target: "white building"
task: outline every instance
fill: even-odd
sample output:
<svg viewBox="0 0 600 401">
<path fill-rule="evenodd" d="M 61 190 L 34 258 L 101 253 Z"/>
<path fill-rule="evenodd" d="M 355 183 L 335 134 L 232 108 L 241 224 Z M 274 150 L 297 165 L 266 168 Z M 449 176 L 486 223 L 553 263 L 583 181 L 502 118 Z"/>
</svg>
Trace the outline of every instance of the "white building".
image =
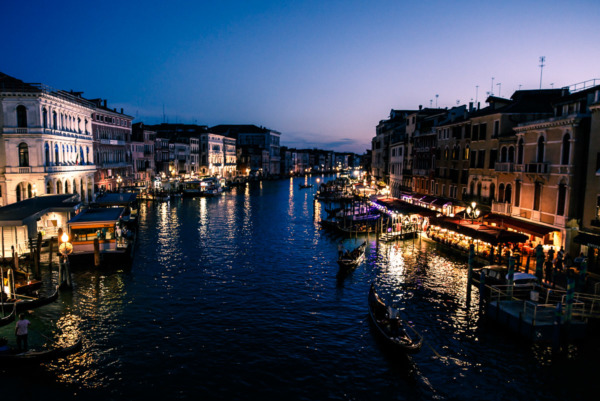
<svg viewBox="0 0 600 401">
<path fill-rule="evenodd" d="M 228 178 L 234 176 L 236 172 L 237 157 L 236 154 L 236 139 L 212 133 L 205 133 L 200 135 L 200 173 L 204 175 L 219 176 Z"/>
<path fill-rule="evenodd" d="M 88 202 L 93 199 L 94 175 L 93 142 L 91 128 L 91 122 L 94 104 L 82 98 L 80 93 L 67 92 L 53 89 L 41 84 L 28 84 L 0 72 L 0 164 L 0 205 L 6 205 L 43 194 L 79 194 L 83 202 Z"/>
</svg>

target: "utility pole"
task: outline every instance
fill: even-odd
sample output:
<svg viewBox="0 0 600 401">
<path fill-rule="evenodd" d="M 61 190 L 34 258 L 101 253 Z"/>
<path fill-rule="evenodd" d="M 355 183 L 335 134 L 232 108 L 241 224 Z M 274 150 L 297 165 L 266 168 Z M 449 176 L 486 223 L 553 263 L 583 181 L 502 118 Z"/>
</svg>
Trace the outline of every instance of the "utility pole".
<svg viewBox="0 0 600 401">
<path fill-rule="evenodd" d="M 545 56 L 541 56 L 539 59 L 540 63 L 540 90 L 542 87 L 542 76 L 545 59 Z"/>
</svg>

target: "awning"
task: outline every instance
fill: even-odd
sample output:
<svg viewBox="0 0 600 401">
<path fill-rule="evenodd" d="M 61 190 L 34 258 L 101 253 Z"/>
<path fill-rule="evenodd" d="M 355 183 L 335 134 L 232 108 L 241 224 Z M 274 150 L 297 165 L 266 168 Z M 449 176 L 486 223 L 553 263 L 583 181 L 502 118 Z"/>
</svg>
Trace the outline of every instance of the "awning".
<svg viewBox="0 0 600 401">
<path fill-rule="evenodd" d="M 532 222 L 498 214 L 492 213 L 485 218 L 486 222 L 494 222 L 501 227 L 506 227 L 510 228 L 538 237 L 543 237 L 549 233 L 559 229 L 552 227 L 534 223 Z"/>
<path fill-rule="evenodd" d="M 431 225 L 436 225 L 479 240 L 495 245 L 502 243 L 520 243 L 525 242 L 529 239 L 527 236 L 516 232 L 509 231 L 495 227 L 479 224 L 471 224 L 468 221 L 454 220 L 446 218 L 438 218 L 431 221 Z"/>
<path fill-rule="evenodd" d="M 579 244 L 584 245 L 595 248 L 600 248 L 600 235 L 593 234 L 589 233 L 581 232 L 572 240 L 575 242 Z"/>
<path fill-rule="evenodd" d="M 429 196 L 423 196 L 422 198 L 417 201 L 425 203 L 429 204 L 436 200 L 436 198 Z"/>
<path fill-rule="evenodd" d="M 445 205 L 451 204 L 452 203 L 451 201 L 439 198 L 438 198 L 431 202 L 431 205 L 436 206 L 442 207 Z"/>
</svg>

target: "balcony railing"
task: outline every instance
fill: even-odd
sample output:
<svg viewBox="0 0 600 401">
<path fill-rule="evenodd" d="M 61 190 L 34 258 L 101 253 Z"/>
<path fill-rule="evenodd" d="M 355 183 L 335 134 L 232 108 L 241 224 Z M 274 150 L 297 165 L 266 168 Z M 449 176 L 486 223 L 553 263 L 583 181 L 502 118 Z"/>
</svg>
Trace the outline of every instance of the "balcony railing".
<svg viewBox="0 0 600 401">
<path fill-rule="evenodd" d="M 492 202 L 492 212 L 497 213 L 503 214 L 510 215 L 512 210 L 512 204 L 508 203 L 500 202 Z"/>
<path fill-rule="evenodd" d="M 514 166 L 515 166 L 513 162 L 497 162 L 496 161 L 494 170 L 497 172 L 504 172 L 508 173 L 516 171 L 515 170 Z"/>
<path fill-rule="evenodd" d="M 526 166 L 526 173 L 543 174 L 548 174 L 550 169 L 550 164 L 547 162 L 543 162 L 541 163 L 528 163 Z"/>
</svg>

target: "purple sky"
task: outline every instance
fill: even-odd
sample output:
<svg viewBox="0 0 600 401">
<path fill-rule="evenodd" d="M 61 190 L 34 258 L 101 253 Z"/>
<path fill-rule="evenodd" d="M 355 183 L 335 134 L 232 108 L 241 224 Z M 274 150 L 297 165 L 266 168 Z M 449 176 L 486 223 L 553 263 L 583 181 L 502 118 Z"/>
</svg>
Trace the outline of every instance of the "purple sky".
<svg viewBox="0 0 600 401">
<path fill-rule="evenodd" d="M 542 88 L 561 87 L 600 77 L 600 4 L 597 0 L 583 1 L 360 1 L 356 0 L 334 1 L 111 1 L 95 2 L 38 0 L 23 2 L 7 2 L 2 6 L 4 18 L 0 28 L 0 71 L 28 82 L 41 82 L 59 89 L 83 91 L 86 98 L 107 98 L 110 107 L 122 107 L 139 122 L 162 123 L 164 106 L 166 121 L 203 124 L 257 124 L 282 132 L 281 145 L 319 148 L 362 153 L 369 147 L 378 121 L 388 117 L 390 109 L 415 109 L 419 106 L 448 107 L 478 99 L 484 106 L 487 91 L 508 98 L 517 88 L 535 89 L 540 87 L 539 56 L 546 56 Z"/>
</svg>

